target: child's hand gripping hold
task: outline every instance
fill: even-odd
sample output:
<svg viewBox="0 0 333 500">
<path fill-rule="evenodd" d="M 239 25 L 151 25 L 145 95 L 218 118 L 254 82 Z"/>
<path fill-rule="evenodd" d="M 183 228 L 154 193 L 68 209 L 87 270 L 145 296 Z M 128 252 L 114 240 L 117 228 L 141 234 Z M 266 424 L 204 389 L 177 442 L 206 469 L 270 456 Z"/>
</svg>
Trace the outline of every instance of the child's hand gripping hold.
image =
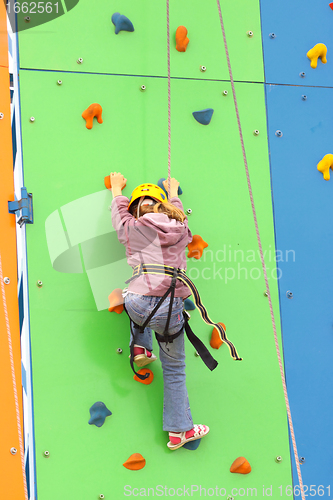
<svg viewBox="0 0 333 500">
<path fill-rule="evenodd" d="M 180 183 L 174 178 L 171 178 L 170 181 L 170 198 L 177 197 L 178 195 L 178 188 Z M 168 192 L 168 181 L 167 178 L 164 182 L 163 180 L 163 185 L 167 192 Z"/>
<path fill-rule="evenodd" d="M 113 197 L 120 195 L 122 190 L 126 185 L 127 179 L 119 172 L 111 172 L 110 175 L 111 190 L 112 190 Z"/>
</svg>

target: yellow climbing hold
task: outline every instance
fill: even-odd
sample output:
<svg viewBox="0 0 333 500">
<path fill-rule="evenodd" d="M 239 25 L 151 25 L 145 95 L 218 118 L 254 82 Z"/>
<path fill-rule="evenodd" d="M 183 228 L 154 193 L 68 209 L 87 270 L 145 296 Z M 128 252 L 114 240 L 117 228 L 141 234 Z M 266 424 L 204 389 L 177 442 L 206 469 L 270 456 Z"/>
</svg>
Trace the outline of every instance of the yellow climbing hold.
<svg viewBox="0 0 333 500">
<path fill-rule="evenodd" d="M 323 157 L 323 159 L 318 163 L 317 167 L 318 171 L 322 172 L 325 180 L 330 180 L 330 167 L 333 171 L 333 154 L 328 154 Z"/>
<path fill-rule="evenodd" d="M 317 63 L 319 57 L 323 63 L 325 64 L 327 61 L 326 56 L 327 52 L 327 48 L 325 44 L 321 43 L 317 44 L 313 47 L 313 48 L 308 51 L 307 56 L 311 61 L 311 64 L 310 64 L 312 68 L 317 68 Z"/>
</svg>

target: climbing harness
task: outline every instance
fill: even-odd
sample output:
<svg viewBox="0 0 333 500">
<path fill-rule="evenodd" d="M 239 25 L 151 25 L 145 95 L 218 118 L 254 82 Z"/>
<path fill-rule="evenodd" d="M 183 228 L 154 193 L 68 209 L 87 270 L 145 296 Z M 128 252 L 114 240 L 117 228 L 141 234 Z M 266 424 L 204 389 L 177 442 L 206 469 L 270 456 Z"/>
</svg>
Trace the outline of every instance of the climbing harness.
<svg viewBox="0 0 333 500">
<path fill-rule="evenodd" d="M 231 356 L 236 360 L 243 360 L 239 356 L 233 344 L 227 339 L 225 331 L 221 325 L 212 321 L 209 317 L 207 311 L 202 303 L 197 289 L 192 281 L 185 275 L 185 270 L 164 265 L 156 264 L 140 264 L 133 269 L 133 274 L 131 278 L 125 282 L 127 284 L 143 274 L 163 274 L 172 278 L 170 286 L 148 317 L 142 326 L 138 325 L 130 318 L 131 324 L 132 340 L 130 348 L 130 361 L 132 369 L 141 380 L 147 378 L 150 374 L 142 375 L 135 372 L 133 364 L 134 358 L 134 344 L 138 344 L 132 325 L 133 324 L 139 329 L 139 333 L 142 333 L 149 322 L 164 301 L 170 293 L 170 301 L 167 320 L 164 331 L 162 335 L 155 332 L 155 335 L 158 342 L 172 343 L 182 332 L 184 327 L 189 340 L 195 348 L 206 365 L 210 370 L 214 370 L 218 363 L 211 355 L 208 350 L 198 337 L 193 332 L 188 322 L 190 315 L 185 311 L 183 311 L 184 323 L 177 333 L 170 335 L 168 332 L 169 324 L 172 310 L 176 281 L 178 279 L 188 286 L 192 293 L 197 307 L 203 320 L 208 324 L 215 326 L 217 329 L 221 340 L 227 344 L 229 348 Z M 125 307 L 124 305 L 125 312 L 129 315 Z"/>
</svg>

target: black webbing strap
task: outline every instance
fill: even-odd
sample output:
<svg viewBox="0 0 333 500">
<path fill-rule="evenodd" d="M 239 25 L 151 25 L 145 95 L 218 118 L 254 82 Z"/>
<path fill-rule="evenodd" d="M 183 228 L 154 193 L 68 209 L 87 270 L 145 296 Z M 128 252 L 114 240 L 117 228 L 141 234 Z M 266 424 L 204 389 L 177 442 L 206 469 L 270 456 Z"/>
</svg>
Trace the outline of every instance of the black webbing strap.
<svg viewBox="0 0 333 500">
<path fill-rule="evenodd" d="M 167 320 L 163 334 L 166 338 L 166 345 L 168 342 L 169 335 L 168 330 L 171 316 L 175 290 L 176 282 L 179 269 L 175 268 L 174 269 L 174 270 L 171 284 L 169 290 L 171 293 Z"/>
<path fill-rule="evenodd" d="M 132 326 L 134 323 L 131 319 L 125 306 L 125 304 L 123 304 L 124 309 L 128 316 L 129 316 L 130 322 L 130 327 L 132 335 L 132 341 L 130 345 L 130 364 L 132 369 L 135 374 L 139 379 L 143 380 L 147 379 L 150 375 L 150 373 L 149 372 L 143 375 L 135 371 L 134 366 L 134 344 L 137 343 L 136 340 L 136 334 L 135 334 Z"/>
<path fill-rule="evenodd" d="M 184 311 L 183 314 L 185 322 L 184 326 L 186 334 L 189 340 L 195 348 L 199 355 L 202 360 L 211 371 L 212 371 L 217 367 L 218 363 L 212 356 L 206 347 L 200 339 L 195 335 L 190 326 L 188 322 L 189 318 L 188 312 Z"/>
</svg>

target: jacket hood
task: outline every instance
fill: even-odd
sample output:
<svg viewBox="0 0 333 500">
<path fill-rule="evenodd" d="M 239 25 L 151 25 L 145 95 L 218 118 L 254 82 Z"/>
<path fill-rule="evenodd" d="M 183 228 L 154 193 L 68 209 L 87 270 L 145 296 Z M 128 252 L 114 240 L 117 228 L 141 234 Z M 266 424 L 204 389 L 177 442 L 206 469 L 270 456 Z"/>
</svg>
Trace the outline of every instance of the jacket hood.
<svg viewBox="0 0 333 500">
<path fill-rule="evenodd" d="M 159 238 L 159 242 L 162 247 L 177 244 L 187 233 L 187 229 L 184 223 L 181 222 L 174 219 L 170 219 L 166 214 L 160 213 L 147 213 L 139 218 L 136 222 L 137 229 L 142 228 L 145 235 L 148 236 L 147 232 L 143 228 L 150 228 L 151 231 L 149 239 L 153 242 L 157 234 Z"/>
</svg>

